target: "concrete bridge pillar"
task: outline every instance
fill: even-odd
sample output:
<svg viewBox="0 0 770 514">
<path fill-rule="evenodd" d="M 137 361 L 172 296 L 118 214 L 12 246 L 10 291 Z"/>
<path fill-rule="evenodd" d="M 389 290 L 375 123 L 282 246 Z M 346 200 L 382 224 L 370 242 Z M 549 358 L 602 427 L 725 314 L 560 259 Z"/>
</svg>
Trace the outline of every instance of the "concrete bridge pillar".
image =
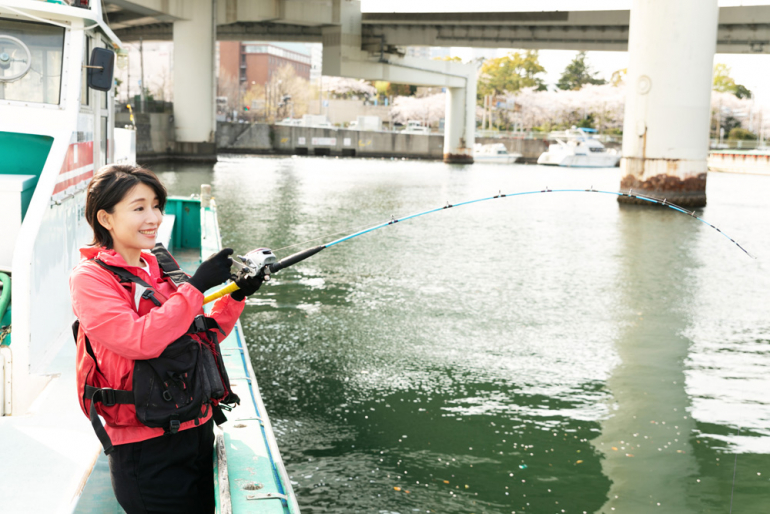
<svg viewBox="0 0 770 514">
<path fill-rule="evenodd" d="M 621 189 L 668 200 L 673 203 L 691 208 L 704 206 L 706 202 L 706 181 L 712 76 L 718 24 L 718 0 L 633 0 L 630 17 L 629 48 L 630 59 L 628 72 L 621 168 Z M 649 204 L 642 201 L 621 197 L 620 202 Z"/>
<path fill-rule="evenodd" d="M 216 160 L 216 147 L 215 96 L 216 90 L 214 61 L 215 57 L 215 49 L 216 21 L 213 0 L 187 0 L 182 4 L 184 11 L 184 19 L 175 21 L 173 25 L 174 57 L 174 120 L 176 136 L 176 152 L 196 160 Z"/>
<path fill-rule="evenodd" d="M 444 156 L 444 163 L 473 163 L 473 149 L 475 138 L 475 130 L 476 84 L 475 77 L 469 77 L 466 88 L 446 87 L 447 93 L 445 119 Z"/>
</svg>

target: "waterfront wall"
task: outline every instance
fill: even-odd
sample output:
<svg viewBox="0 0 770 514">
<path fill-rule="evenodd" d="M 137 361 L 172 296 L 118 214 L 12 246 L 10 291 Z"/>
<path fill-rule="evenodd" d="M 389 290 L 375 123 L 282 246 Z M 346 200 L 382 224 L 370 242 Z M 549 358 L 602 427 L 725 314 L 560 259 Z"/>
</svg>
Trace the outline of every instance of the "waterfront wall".
<svg viewBox="0 0 770 514">
<path fill-rule="evenodd" d="M 217 151 L 224 153 L 280 154 L 410 158 L 438 160 L 443 159 L 443 134 L 408 134 L 393 132 L 358 131 L 343 129 L 329 129 L 275 125 L 219 122 L 217 126 Z M 173 115 L 166 113 L 135 114 L 137 133 L 137 158 L 142 163 L 189 157 L 182 146 L 176 144 Z M 476 139 L 477 143 L 486 144 L 503 143 L 510 152 L 522 153 L 524 163 L 534 163 L 542 152 L 547 150 L 548 142 L 538 139 L 481 137 Z M 116 127 L 122 127 L 130 123 L 128 113 L 116 113 Z"/>
<path fill-rule="evenodd" d="M 333 129 L 257 124 L 248 125 L 224 122 L 219 122 L 218 127 L 218 148 L 220 152 L 249 153 L 266 153 L 308 155 L 322 155 L 376 157 L 399 157 L 443 160 L 443 134 L 430 135 L 387 132 L 359 131 L 343 129 Z"/>
<path fill-rule="evenodd" d="M 356 121 L 358 116 L 378 116 L 386 124 L 390 123 L 390 106 L 366 104 L 363 100 L 343 99 L 326 99 L 327 106 L 320 106 L 318 100 L 313 100 L 309 101 L 307 114 L 321 114 L 326 115 L 330 122 L 334 125 L 348 123 Z"/>
<path fill-rule="evenodd" d="M 476 143 L 483 144 L 493 144 L 502 143 L 510 153 L 520 153 L 524 157 L 518 162 L 531 163 L 535 163 L 540 155 L 548 149 L 548 141 L 540 139 L 510 138 L 482 137 L 476 137 Z"/>
<path fill-rule="evenodd" d="M 173 119 L 173 115 L 169 113 L 146 113 L 134 115 L 136 127 L 136 151 L 137 157 L 149 158 L 150 160 L 171 158 L 175 144 L 175 133 Z M 126 112 L 115 113 L 115 126 L 122 129 L 127 125 L 131 126 L 130 114 Z"/>
</svg>

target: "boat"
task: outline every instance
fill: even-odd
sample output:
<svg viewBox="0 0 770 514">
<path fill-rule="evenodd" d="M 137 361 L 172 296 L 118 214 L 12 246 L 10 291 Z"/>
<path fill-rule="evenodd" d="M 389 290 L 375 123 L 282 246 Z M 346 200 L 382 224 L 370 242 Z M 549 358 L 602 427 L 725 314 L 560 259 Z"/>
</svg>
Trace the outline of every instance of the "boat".
<svg viewBox="0 0 770 514">
<path fill-rule="evenodd" d="M 770 176 L 770 148 L 764 147 L 749 150 L 731 149 L 719 149 L 711 150 L 707 160 L 709 171 L 747 174 L 766 175 Z"/>
<path fill-rule="evenodd" d="M 102 2 L 16 0 L 0 4 L 0 151 L 4 157 L 0 172 L 0 240 L 0 434 L 0 453 L 5 473 L 0 485 L 0 511 L 5 513 L 56 512 L 97 513 L 120 511 L 111 486 L 107 459 L 93 430 L 78 404 L 76 381 L 76 349 L 71 328 L 74 319 L 68 287 L 69 272 L 80 261 L 79 248 L 90 242 L 91 230 L 84 217 L 85 189 L 98 168 L 114 162 L 135 162 L 135 131 L 115 128 L 113 66 L 122 52 L 121 43 L 103 20 Z M 218 512 L 264 512 L 288 514 L 298 512 L 297 502 L 264 407 L 240 322 L 221 345 L 231 384 L 243 401 L 228 415 L 229 421 L 216 429 L 216 444 L 213 448 Z M 159 237 L 189 273 L 194 271 L 202 258 L 221 249 L 216 203 L 205 193 L 201 197 L 169 198 Z"/>
<path fill-rule="evenodd" d="M 431 130 L 429 126 L 424 126 L 421 121 L 417 120 L 407 120 L 406 128 L 401 132 L 407 134 L 430 134 Z"/>
<path fill-rule="evenodd" d="M 604 145 L 593 136 L 595 129 L 589 129 L 572 127 L 572 129 L 556 132 L 550 132 L 549 137 L 550 143 L 547 151 L 541 154 L 537 160 L 537 164 L 570 167 L 613 167 L 617 166 L 621 156 L 615 149 L 606 149 Z"/>
<path fill-rule="evenodd" d="M 490 163 L 511 164 L 517 162 L 522 156 L 522 154 L 514 152 L 510 154 L 504 144 L 500 143 L 492 144 L 480 144 L 478 143 L 474 145 L 474 155 L 473 153 L 474 162 L 485 163 Z"/>
</svg>

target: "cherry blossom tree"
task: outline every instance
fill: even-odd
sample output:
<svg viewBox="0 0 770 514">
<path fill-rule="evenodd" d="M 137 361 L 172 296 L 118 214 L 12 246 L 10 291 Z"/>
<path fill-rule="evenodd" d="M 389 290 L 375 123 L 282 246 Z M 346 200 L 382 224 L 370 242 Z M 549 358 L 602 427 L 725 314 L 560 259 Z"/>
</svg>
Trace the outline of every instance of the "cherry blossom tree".
<svg viewBox="0 0 770 514">
<path fill-rule="evenodd" d="M 377 96 L 377 89 L 367 81 L 356 79 L 341 77 L 324 76 L 322 79 L 322 88 L 323 92 L 328 93 L 337 98 L 349 98 L 354 96 L 365 97 Z"/>
<path fill-rule="evenodd" d="M 445 92 L 423 97 L 409 97 L 403 96 L 395 98 L 391 111 L 391 115 L 394 122 L 406 123 L 409 120 L 421 120 L 425 126 L 434 126 L 438 124 L 440 119 L 445 117 L 446 96 Z"/>
<path fill-rule="evenodd" d="M 603 132 L 612 129 L 622 129 L 625 98 L 625 88 L 608 85 L 584 85 L 580 90 L 537 91 L 533 88 L 522 89 L 517 95 L 510 95 L 507 99 L 509 104 L 515 102 L 517 106 L 516 111 L 506 114 L 507 118 L 518 120 L 527 131 L 537 128 L 549 130 L 567 127 L 580 124 L 581 120 L 591 118 L 596 129 Z"/>
</svg>

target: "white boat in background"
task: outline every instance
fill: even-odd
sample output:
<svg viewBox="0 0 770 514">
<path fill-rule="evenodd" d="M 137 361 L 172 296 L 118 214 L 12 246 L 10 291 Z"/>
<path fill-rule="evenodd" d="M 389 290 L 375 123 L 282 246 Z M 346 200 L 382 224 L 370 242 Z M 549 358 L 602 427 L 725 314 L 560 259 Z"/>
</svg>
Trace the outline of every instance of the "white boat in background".
<svg viewBox="0 0 770 514">
<path fill-rule="evenodd" d="M 540 155 L 537 164 L 571 167 L 616 167 L 622 155 L 613 149 L 606 149 L 604 145 L 590 134 L 597 132 L 593 129 L 574 128 L 558 132 L 549 133 L 549 139 L 553 141 L 546 152 Z"/>
<path fill-rule="evenodd" d="M 474 162 L 485 163 L 490 163 L 511 164 L 517 162 L 523 155 L 519 153 L 509 153 L 504 144 L 500 143 L 483 145 L 478 143 L 474 145 Z"/>
<path fill-rule="evenodd" d="M 408 120 L 406 127 L 401 133 L 416 134 L 430 134 L 431 130 L 429 126 L 424 126 L 421 121 L 417 120 Z"/>
</svg>

